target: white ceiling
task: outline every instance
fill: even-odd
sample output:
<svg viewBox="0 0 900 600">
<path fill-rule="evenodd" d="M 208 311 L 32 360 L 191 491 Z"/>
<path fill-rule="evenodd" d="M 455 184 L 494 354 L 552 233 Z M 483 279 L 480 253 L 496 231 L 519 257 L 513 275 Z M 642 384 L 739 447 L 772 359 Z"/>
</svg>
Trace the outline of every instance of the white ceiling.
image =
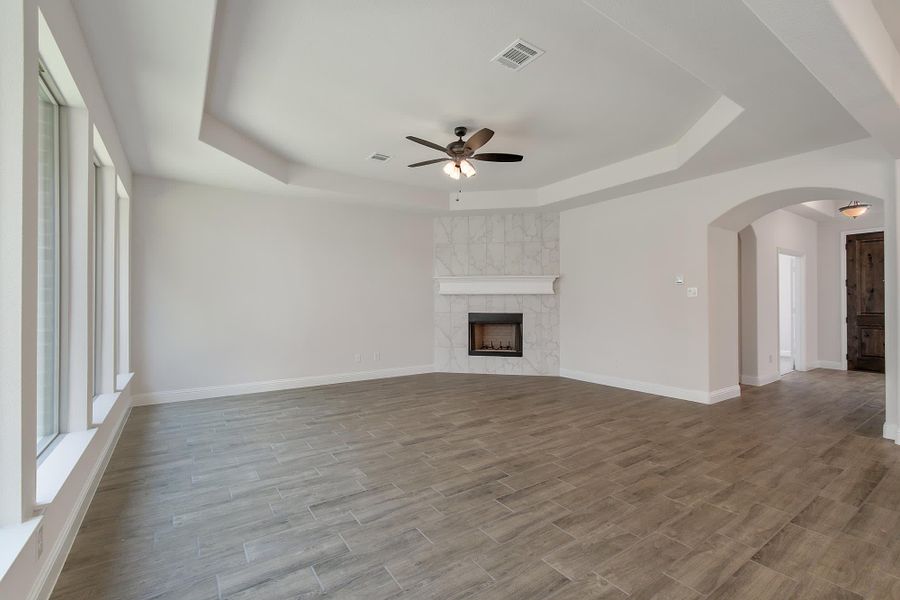
<svg viewBox="0 0 900 600">
<path fill-rule="evenodd" d="M 400 0 L 361 3 L 355 0 L 276 0 L 261 2 L 219 1 L 220 25 L 207 102 L 208 111 L 291 161 L 338 171 L 449 190 L 453 182 L 440 174 L 440 165 L 411 170 L 405 165 L 441 155 L 403 139 L 410 134 L 445 145 L 453 140 L 453 126 L 491 127 L 497 134 L 484 150 L 524 154 L 523 164 L 475 164 L 480 172 L 466 187 L 479 190 L 537 187 L 676 142 L 720 95 L 578 0 L 510 0 L 439 2 Z M 542 57 L 519 72 L 488 61 L 519 36 L 547 51 Z M 374 151 L 394 156 L 387 165 L 363 160 Z"/>
<path fill-rule="evenodd" d="M 668 146 L 677 141 L 724 95 L 744 110 L 677 172 L 646 180 L 646 187 L 711 173 L 866 137 L 866 133 L 740 0 L 698 0 L 661 3 L 657 0 L 458 0 L 452 3 L 396 0 L 363 3 L 350 0 L 219 0 L 216 20 L 216 0 L 72 0 L 134 172 L 248 189 L 312 196 L 351 197 L 387 203 L 403 196 L 406 206 L 446 208 L 446 192 L 457 188 L 436 166 L 408 170 L 406 164 L 439 156 L 404 139 L 411 134 L 444 144 L 452 140 L 452 126 L 489 127 L 498 132 L 484 151 L 524 153 L 521 164 L 478 163 L 479 175 L 463 184 L 465 190 L 518 190 L 536 188 Z M 233 138 L 296 168 L 282 182 L 197 139 L 203 113 L 234 129 Z M 544 48 L 547 54 L 517 73 L 488 61 L 517 36 Z M 394 156 L 387 164 L 364 160 L 372 151 Z"/>
</svg>

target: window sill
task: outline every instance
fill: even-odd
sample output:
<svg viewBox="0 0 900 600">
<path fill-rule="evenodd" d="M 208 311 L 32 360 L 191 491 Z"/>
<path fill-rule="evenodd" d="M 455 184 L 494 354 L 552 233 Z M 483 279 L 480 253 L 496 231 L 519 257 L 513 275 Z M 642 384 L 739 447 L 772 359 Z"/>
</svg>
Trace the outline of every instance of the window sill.
<svg viewBox="0 0 900 600">
<path fill-rule="evenodd" d="M 114 393 L 99 395 L 93 399 L 92 416 L 93 427 L 85 431 L 65 433 L 59 436 L 38 466 L 36 474 L 36 510 L 40 511 L 44 507 L 52 502 L 81 459 L 97 431 L 97 427 L 103 424 L 122 396 L 122 390 Z M 133 377 L 133 373 L 117 375 L 117 385 L 127 386 Z"/>
<path fill-rule="evenodd" d="M 123 391 L 131 381 L 135 373 L 131 372 L 129 373 L 124 373 L 116 375 L 116 391 Z"/>
<path fill-rule="evenodd" d="M 121 394 L 119 391 L 115 393 L 107 394 L 96 396 L 93 401 L 92 412 L 92 424 L 96 427 L 102 424 L 117 401 Z"/>
<path fill-rule="evenodd" d="M 85 454 L 90 448 L 96 434 L 101 430 L 97 426 L 104 423 L 112 410 L 117 406 L 122 395 L 122 391 L 99 396 L 93 399 L 94 427 L 85 431 L 60 434 L 43 456 L 36 472 L 36 488 L 35 517 L 21 524 L 0 527 L 0 582 L 28 545 L 34 543 L 37 532 L 44 519 L 43 512 L 51 504 L 75 471 Z M 130 383 L 133 373 L 118 376 L 117 382 L 125 387 Z"/>
<path fill-rule="evenodd" d="M 52 502 L 79 461 L 96 433 L 96 428 L 85 431 L 62 434 L 58 441 L 37 469 L 36 478 L 36 509 L 39 510 Z"/>
<path fill-rule="evenodd" d="M 2 579 L 19 556 L 24 548 L 32 538 L 43 520 L 43 517 L 35 517 L 23 523 L 15 525 L 11 525 L 0 528 L 0 579 Z"/>
</svg>

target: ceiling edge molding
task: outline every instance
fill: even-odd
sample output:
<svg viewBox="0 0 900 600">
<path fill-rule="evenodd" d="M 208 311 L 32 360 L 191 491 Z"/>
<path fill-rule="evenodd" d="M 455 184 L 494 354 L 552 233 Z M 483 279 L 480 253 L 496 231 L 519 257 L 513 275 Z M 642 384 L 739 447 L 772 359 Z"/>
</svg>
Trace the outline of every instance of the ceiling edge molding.
<svg viewBox="0 0 900 600">
<path fill-rule="evenodd" d="M 233 157 L 238 160 L 284 183 L 290 183 L 291 164 L 281 156 L 269 150 L 217 118 L 203 111 L 199 130 L 198 139 L 202 142 Z"/>
<path fill-rule="evenodd" d="M 838 1 L 834 0 L 795 0 L 787 8 L 783 0 L 742 0 L 757 17 L 851 115 L 895 157 L 900 157 L 900 54 L 871 0 Z"/>
<path fill-rule="evenodd" d="M 741 106 L 722 94 L 678 141 L 671 145 L 614 163 L 532 190 L 470 192 L 462 194 L 450 194 L 450 210 L 497 209 L 515 208 L 544 207 L 616 187 L 675 172 L 682 167 L 711 141 L 724 131 L 745 110 Z M 519 204 L 513 204 L 513 197 L 520 198 Z"/>
<path fill-rule="evenodd" d="M 324 170 L 295 163 L 268 149 L 209 113 L 203 112 L 198 137 L 202 142 L 287 185 L 321 190 L 323 194 L 382 201 L 384 205 L 421 209 L 444 209 L 446 197 L 443 192 Z"/>
</svg>

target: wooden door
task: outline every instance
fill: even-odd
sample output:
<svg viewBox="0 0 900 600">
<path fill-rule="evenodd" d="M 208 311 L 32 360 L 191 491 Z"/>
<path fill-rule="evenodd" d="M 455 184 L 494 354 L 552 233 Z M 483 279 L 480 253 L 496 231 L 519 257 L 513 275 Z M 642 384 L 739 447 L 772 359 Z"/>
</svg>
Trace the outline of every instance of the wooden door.
<svg viewBox="0 0 900 600">
<path fill-rule="evenodd" d="M 847 235 L 846 253 L 847 257 L 847 362 L 849 370 L 858 370 L 884 372 L 885 366 L 885 323 L 884 319 L 885 301 L 884 270 L 884 232 Z"/>
</svg>

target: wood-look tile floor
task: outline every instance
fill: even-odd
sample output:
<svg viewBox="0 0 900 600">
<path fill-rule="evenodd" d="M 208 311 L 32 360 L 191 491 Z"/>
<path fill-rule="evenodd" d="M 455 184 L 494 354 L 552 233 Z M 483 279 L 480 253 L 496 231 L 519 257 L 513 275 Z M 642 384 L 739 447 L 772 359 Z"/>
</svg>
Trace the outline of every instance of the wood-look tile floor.
<svg viewBox="0 0 900 600">
<path fill-rule="evenodd" d="M 592 599 L 900 599 L 900 448 L 882 439 L 884 378 L 876 374 L 816 371 L 791 374 L 775 385 L 745 389 L 743 397 L 710 407 L 558 378 L 436 374 L 134 409 L 53 593 L 54 600 L 365 598 L 438 598 L 575 600 Z"/>
</svg>

